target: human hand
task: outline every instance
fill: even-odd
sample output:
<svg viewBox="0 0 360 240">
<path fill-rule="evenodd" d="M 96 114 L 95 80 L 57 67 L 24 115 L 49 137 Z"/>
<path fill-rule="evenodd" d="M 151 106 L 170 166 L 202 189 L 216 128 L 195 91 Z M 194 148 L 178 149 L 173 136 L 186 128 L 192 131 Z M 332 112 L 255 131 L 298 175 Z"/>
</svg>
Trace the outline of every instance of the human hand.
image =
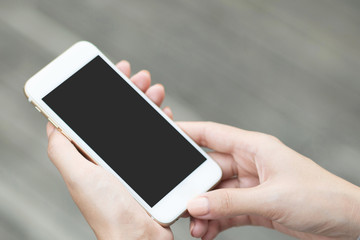
<svg viewBox="0 0 360 240">
<path fill-rule="evenodd" d="M 206 240 L 213 239 L 220 232 L 233 226 L 254 225 L 275 229 L 286 234 L 302 239 L 356 239 L 360 234 L 360 188 L 332 174 L 319 166 L 311 160 L 290 149 L 274 137 L 260 133 L 247 131 L 224 125 L 206 122 L 182 122 L 178 125 L 193 139 L 200 145 L 214 150 L 210 155 L 222 167 L 223 177 L 216 190 L 203 194 L 192 200 L 188 204 L 188 211 L 193 218 L 190 227 L 191 235 Z"/>
<path fill-rule="evenodd" d="M 48 147 L 48 153 L 49 157 L 61 174 L 74 201 L 93 230 L 98 239 L 127 239 L 131 240 L 136 239 L 162 239 L 167 240 L 173 238 L 170 228 L 164 228 L 151 219 L 145 211 L 128 192 L 118 179 L 101 167 L 89 161 L 82 156 L 70 141 L 59 132 L 55 128 L 52 124 L 48 123 L 47 128 L 47 132 L 49 140 Z M 150 73 L 143 70 L 134 75 L 130 80 L 140 89 L 156 104 L 160 106 L 164 98 L 165 94 L 163 86 L 158 84 L 150 87 L 151 81 Z M 126 61 L 121 61 L 116 65 L 125 75 L 130 76 L 130 64 Z M 172 113 L 169 107 L 162 110 L 172 119 Z"/>
</svg>

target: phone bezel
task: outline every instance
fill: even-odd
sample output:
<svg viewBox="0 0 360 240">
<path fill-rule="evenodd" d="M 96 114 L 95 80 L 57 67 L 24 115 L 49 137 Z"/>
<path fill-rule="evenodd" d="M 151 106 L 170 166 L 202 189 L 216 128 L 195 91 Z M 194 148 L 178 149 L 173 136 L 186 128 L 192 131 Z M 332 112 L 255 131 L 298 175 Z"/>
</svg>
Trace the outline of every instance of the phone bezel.
<svg viewBox="0 0 360 240">
<path fill-rule="evenodd" d="M 116 176 L 126 187 L 132 195 L 156 221 L 163 225 L 167 226 L 174 222 L 182 213 L 186 211 L 186 205 L 189 200 L 197 195 L 207 191 L 219 182 L 222 174 L 219 166 L 159 108 L 120 71 L 116 67 L 113 63 L 92 44 L 86 41 L 82 41 L 75 44 L 29 79 L 24 86 L 24 92 L 30 102 L 41 112 L 68 138 L 89 157 L 95 162 Z M 188 141 L 206 158 L 205 162 L 202 164 L 155 205 L 151 207 L 114 171 L 109 167 L 103 159 L 99 156 L 42 100 L 41 99 L 96 57 L 99 56 L 117 73 L 140 95 L 163 117 Z"/>
</svg>

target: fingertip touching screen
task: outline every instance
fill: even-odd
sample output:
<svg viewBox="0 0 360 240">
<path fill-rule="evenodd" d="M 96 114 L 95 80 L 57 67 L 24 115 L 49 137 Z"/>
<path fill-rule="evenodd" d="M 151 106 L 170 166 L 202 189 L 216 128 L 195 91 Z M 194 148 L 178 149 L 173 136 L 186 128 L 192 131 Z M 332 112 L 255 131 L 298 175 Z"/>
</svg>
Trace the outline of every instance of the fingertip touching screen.
<svg viewBox="0 0 360 240">
<path fill-rule="evenodd" d="M 196 149 L 180 134 L 144 99 L 116 72 L 98 55 L 82 68 L 44 97 L 43 101 L 85 142 L 141 197 L 152 207 L 207 159 Z"/>
</svg>

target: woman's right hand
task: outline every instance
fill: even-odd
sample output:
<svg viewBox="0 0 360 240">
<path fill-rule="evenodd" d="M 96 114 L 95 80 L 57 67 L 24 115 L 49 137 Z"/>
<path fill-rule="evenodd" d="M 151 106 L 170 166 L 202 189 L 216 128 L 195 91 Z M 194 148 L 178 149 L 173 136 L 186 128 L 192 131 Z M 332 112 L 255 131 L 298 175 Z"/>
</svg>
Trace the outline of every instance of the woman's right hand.
<svg viewBox="0 0 360 240">
<path fill-rule="evenodd" d="M 213 239 L 220 232 L 231 227 L 246 225 L 257 225 L 275 229 L 286 234 L 302 239 L 356 239 L 360 234 L 360 188 L 334 175 L 322 168 L 311 160 L 290 149 L 274 137 L 260 133 L 247 131 L 224 125 L 206 122 L 180 122 L 179 126 L 193 139 L 200 145 L 214 150 L 210 155 L 221 166 L 223 173 L 223 178 L 216 190 L 203 194 L 192 200 L 188 204 L 188 211 L 193 218 L 190 229 L 192 235 L 204 240 Z"/>
</svg>

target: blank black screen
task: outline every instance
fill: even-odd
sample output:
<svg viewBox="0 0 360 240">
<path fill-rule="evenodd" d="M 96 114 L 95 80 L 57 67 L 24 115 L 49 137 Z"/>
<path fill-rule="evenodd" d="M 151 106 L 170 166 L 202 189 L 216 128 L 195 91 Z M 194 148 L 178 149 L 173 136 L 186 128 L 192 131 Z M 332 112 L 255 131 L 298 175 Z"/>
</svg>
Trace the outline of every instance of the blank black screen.
<svg viewBox="0 0 360 240">
<path fill-rule="evenodd" d="M 205 157 L 200 153 L 156 111 L 119 75 L 99 56 L 98 56 L 43 98 L 44 102 L 68 125 L 132 188 L 152 207 L 201 164 L 205 161 Z"/>
</svg>

